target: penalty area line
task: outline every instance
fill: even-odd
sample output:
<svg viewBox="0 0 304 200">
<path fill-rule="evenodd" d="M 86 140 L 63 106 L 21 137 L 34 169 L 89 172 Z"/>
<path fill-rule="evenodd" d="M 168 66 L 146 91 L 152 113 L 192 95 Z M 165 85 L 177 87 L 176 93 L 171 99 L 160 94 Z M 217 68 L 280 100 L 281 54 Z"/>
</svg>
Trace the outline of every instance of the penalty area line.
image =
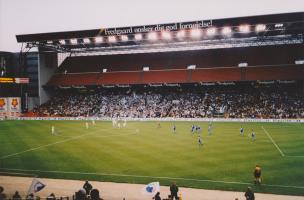
<svg viewBox="0 0 304 200">
<path fill-rule="evenodd" d="M 182 178 L 184 177 L 169 177 L 155 176 L 137 175 L 125 174 L 105 173 L 85 172 L 62 171 L 56 171 L 38 170 L 22 169 L 18 169 L 0 168 L 0 170 L 13 171 L 30 172 L 43 173 L 72 174 L 90 175 L 109 176 L 124 177 L 145 178 L 158 179 L 175 180 L 192 181 L 199 182 L 220 183 L 226 184 L 247 185 L 253 185 L 253 183 L 244 182 L 230 181 L 212 180 L 204 179 Z M 287 188 L 304 189 L 304 186 L 284 185 L 264 184 L 261 185 L 263 186 L 272 187 L 283 188 Z"/>
<path fill-rule="evenodd" d="M 264 132 L 268 137 L 277 149 L 280 153 L 283 158 L 285 155 L 281 150 L 274 140 L 272 138 L 266 129 L 262 126 L 262 128 Z"/>
</svg>

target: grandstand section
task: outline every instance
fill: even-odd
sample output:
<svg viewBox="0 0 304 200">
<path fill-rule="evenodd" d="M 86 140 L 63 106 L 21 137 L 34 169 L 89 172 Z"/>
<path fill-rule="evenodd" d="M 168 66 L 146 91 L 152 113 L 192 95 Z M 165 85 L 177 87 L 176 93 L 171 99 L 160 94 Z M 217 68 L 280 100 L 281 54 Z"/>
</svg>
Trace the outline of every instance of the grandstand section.
<svg viewBox="0 0 304 200">
<path fill-rule="evenodd" d="M 304 118 L 303 86 L 301 82 L 282 83 L 276 82 L 262 82 L 222 83 L 220 82 L 211 86 L 199 84 L 185 84 L 161 86 L 143 86 L 139 85 L 137 86 L 102 88 L 97 88 L 83 89 L 57 89 L 53 98 L 47 103 L 35 109 L 34 112 L 37 116 L 70 117 L 84 117 L 88 116 L 92 117 L 127 118 L 203 118 L 221 117 L 232 118 L 270 118 L 274 119 L 289 118 Z"/>
<path fill-rule="evenodd" d="M 16 35 L 18 42 L 26 43 L 26 48 L 39 47 L 40 59 L 39 89 L 40 97 L 39 105 L 45 103 L 50 99 L 55 88 L 61 88 L 74 87 L 88 90 L 92 88 L 133 85 L 139 85 L 194 84 L 221 84 L 221 82 L 246 82 L 255 84 L 260 81 L 290 81 L 300 85 L 298 93 L 302 94 L 304 72 L 303 19 L 303 13 L 288 13 L 283 14 L 200 21 L 171 24 L 163 24 L 144 26 L 111 28 L 107 29 L 21 35 Z"/>
<path fill-rule="evenodd" d="M 185 22 L 62 32 L 16 35 L 17 41 L 22 44 L 20 56 L 20 70 L 37 84 L 31 86 L 36 93 L 30 93 L 26 83 L 16 83 L 21 80 L 12 76 L 8 79 L 16 82 L 0 84 L 6 94 L 0 93 L 0 117 L 1 121 L 0 132 L 0 173 L 33 174 L 48 178 L 72 179 L 144 184 L 156 181 L 167 186 L 176 181 L 179 186 L 209 189 L 243 191 L 248 185 L 256 192 L 295 195 L 304 195 L 303 159 L 304 155 L 303 141 L 304 99 L 304 12 L 221 19 L 213 19 Z M 257 164 L 263 167 L 262 183 L 254 182 L 252 171 Z M 33 48 L 38 48 L 37 54 L 28 52 Z M 94 200 L 90 195 L 85 198 Z"/>
</svg>

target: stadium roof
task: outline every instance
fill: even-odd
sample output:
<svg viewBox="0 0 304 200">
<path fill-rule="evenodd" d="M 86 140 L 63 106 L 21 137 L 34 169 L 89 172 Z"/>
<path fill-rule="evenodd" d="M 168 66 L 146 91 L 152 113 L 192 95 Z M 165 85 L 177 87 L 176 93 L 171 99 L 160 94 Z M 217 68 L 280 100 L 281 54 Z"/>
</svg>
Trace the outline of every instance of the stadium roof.
<svg viewBox="0 0 304 200">
<path fill-rule="evenodd" d="M 34 47 L 38 47 L 42 50 L 49 50 L 58 52 L 85 53 L 115 54 L 156 52 L 221 48 L 242 47 L 264 45 L 293 44 L 299 44 L 303 43 L 304 24 L 304 12 L 298 12 L 296 13 L 278 14 L 244 17 L 220 19 L 212 19 L 188 22 L 181 22 L 166 24 L 160 24 L 137 26 L 110 28 L 102 28 L 98 29 L 74 31 L 17 35 L 16 38 L 19 43 L 26 43 L 29 48 Z"/>
</svg>

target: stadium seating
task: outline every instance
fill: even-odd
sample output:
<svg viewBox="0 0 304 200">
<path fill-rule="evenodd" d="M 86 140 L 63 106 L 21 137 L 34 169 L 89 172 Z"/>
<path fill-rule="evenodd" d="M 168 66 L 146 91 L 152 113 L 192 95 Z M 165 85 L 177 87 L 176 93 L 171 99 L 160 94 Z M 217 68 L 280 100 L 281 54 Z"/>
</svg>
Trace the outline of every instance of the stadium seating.
<svg viewBox="0 0 304 200">
<path fill-rule="evenodd" d="M 188 84 L 177 86 L 170 85 L 161 87 L 142 85 L 137 85 L 126 87 L 102 88 L 91 88 L 88 92 L 83 91 L 80 93 L 74 90 L 58 90 L 56 95 L 47 103 L 33 110 L 37 116 L 52 116 L 75 117 L 84 116 L 107 117 L 124 117 L 147 118 L 172 117 L 183 118 L 212 117 L 226 116 L 232 118 L 304 118 L 303 86 L 302 82 L 278 83 L 270 81 L 258 83 L 252 82 L 242 82 L 231 85 L 219 82 L 217 85 L 211 86 L 196 84 Z M 157 83 L 167 77 L 156 74 L 150 78 L 146 81 Z M 109 73 L 105 80 L 101 83 L 106 83 L 111 80 L 113 73 Z M 120 73 L 122 80 L 115 83 L 124 84 L 128 79 L 123 77 L 123 73 Z M 136 79 L 138 74 L 134 72 L 133 75 Z M 176 80 L 168 78 L 168 82 Z M 180 74 L 185 78 L 185 73 Z M 181 73 L 177 69 L 175 73 Z M 155 80 L 154 77 L 160 77 Z M 169 70 L 168 73 L 173 73 Z"/>
</svg>

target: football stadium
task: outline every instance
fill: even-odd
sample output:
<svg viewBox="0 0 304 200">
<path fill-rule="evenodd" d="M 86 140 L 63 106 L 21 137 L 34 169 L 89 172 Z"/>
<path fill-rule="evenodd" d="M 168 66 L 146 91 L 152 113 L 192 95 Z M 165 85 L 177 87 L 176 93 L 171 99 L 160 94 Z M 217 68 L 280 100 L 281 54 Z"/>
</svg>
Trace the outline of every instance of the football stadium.
<svg viewBox="0 0 304 200">
<path fill-rule="evenodd" d="M 271 14 L 167 23 L 152 24 L 83 30 L 22 34 L 16 34 L 15 39 L 21 46 L 20 53 L 0 52 L 0 199 L 94 200 L 187 199 L 191 200 L 218 199 L 304 199 L 304 16 L 304 12 Z"/>
</svg>

